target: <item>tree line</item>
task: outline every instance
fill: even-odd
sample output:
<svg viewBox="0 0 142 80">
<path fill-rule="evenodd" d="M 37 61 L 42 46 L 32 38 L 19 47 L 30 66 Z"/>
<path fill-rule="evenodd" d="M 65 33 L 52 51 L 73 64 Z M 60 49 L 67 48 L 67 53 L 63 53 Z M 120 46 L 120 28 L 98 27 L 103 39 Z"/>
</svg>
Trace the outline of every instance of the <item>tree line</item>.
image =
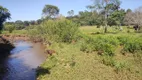
<svg viewBox="0 0 142 80">
<path fill-rule="evenodd" d="M 119 26 L 119 27 L 123 25 L 129 26 L 132 25 L 142 26 L 142 7 L 140 7 L 133 11 L 130 9 L 124 10 L 126 9 L 121 8 L 120 6 L 122 2 L 119 0 L 92 0 L 93 2 L 93 4 L 86 7 L 88 9 L 84 11 L 80 11 L 77 15 L 74 14 L 74 10 L 71 10 L 66 13 L 69 15 L 64 18 L 71 20 L 76 23 L 81 25 L 82 26 L 94 26 L 94 25 L 98 27 L 102 26 L 104 27 L 104 31 L 106 34 L 108 26 Z M 8 10 L 9 9 L 3 8 L 4 7 L 0 6 L 0 27 L 1 31 L 2 29 L 9 30 L 9 28 L 11 29 L 22 30 L 20 29 L 25 29 L 31 26 L 32 25 L 37 25 L 41 24 L 44 20 L 48 20 L 52 19 L 53 20 L 59 18 L 57 17 L 61 17 L 60 10 L 57 6 L 53 5 L 46 4 L 48 5 L 45 5 L 42 11 L 42 18 L 37 20 L 28 21 L 24 21 L 18 20 L 14 22 L 6 22 L 5 23 L 6 19 L 10 19 L 10 14 Z M 5 27 L 3 29 L 3 22 Z M 14 28 L 10 28 L 10 27 L 14 26 L 12 27 Z"/>
</svg>

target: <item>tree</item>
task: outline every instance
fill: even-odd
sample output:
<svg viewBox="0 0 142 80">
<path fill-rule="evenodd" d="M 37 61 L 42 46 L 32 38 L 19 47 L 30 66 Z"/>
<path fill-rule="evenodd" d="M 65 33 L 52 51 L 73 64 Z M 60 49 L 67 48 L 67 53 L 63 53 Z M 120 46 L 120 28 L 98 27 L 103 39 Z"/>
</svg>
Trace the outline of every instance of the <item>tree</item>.
<svg viewBox="0 0 142 80">
<path fill-rule="evenodd" d="M 122 10 L 117 10 L 113 12 L 113 13 L 108 16 L 108 25 L 110 26 L 115 25 L 119 26 L 123 24 L 123 22 L 125 15 L 125 10 L 121 9 Z"/>
<path fill-rule="evenodd" d="M 132 25 L 133 23 L 134 25 L 134 15 L 136 15 L 132 12 L 127 12 L 129 13 L 126 13 L 124 20 L 124 24 L 128 26 Z"/>
<path fill-rule="evenodd" d="M 126 13 L 132 12 L 132 10 L 131 9 L 127 9 Z"/>
<path fill-rule="evenodd" d="M 0 7 L 0 34 L 3 27 L 3 24 L 8 18 L 9 20 L 11 15 L 8 9 L 1 6 Z"/>
<path fill-rule="evenodd" d="M 23 22 L 24 26 L 29 26 L 29 21 L 25 21 Z"/>
<path fill-rule="evenodd" d="M 67 12 L 69 16 L 69 17 L 73 17 L 74 15 L 74 10 L 71 10 Z"/>
<path fill-rule="evenodd" d="M 136 11 L 133 12 L 128 12 L 125 17 L 124 21 L 126 25 L 133 25 L 131 24 L 135 25 L 142 26 L 142 7 L 140 7 L 134 10 Z"/>
<path fill-rule="evenodd" d="M 51 5 L 45 5 L 42 11 L 43 17 L 45 17 L 56 18 L 54 17 L 58 15 L 60 10 L 59 9 L 57 6 Z"/>
<path fill-rule="evenodd" d="M 41 19 L 39 19 L 35 22 L 37 22 L 37 24 L 41 24 L 43 20 Z"/>
<path fill-rule="evenodd" d="M 119 10 L 121 2 L 119 0 L 93 0 L 94 1 L 94 4 L 93 5 L 88 6 L 88 8 L 91 8 L 91 10 L 96 10 L 98 13 L 103 15 L 103 18 L 102 18 L 104 20 L 105 27 L 104 28 L 106 29 L 104 31 L 106 33 L 107 32 L 107 25 L 108 25 L 108 21 L 107 20 L 108 20 L 108 16 L 113 13 L 112 12 L 114 12 L 115 10 Z M 103 18 L 104 18 L 104 19 Z"/>
<path fill-rule="evenodd" d="M 80 11 L 78 16 L 79 20 L 79 23 L 82 25 L 97 25 L 98 21 L 96 20 L 99 18 L 97 12 L 96 11 L 92 12 L 86 10 L 84 11 Z"/>
<path fill-rule="evenodd" d="M 15 26 L 17 30 L 20 30 L 25 28 L 23 21 L 19 20 L 15 21 Z"/>
</svg>

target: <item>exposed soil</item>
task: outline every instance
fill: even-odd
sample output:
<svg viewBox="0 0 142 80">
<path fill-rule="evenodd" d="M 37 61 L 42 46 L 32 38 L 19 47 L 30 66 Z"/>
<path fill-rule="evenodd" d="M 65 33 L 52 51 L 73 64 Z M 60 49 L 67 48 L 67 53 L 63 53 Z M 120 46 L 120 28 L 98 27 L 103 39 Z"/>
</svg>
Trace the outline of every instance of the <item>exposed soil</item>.
<svg viewBox="0 0 142 80">
<path fill-rule="evenodd" d="M 12 42 L 15 41 L 21 40 L 26 41 L 30 40 L 28 39 L 30 38 L 24 35 L 2 35 L 2 37 Z"/>
</svg>

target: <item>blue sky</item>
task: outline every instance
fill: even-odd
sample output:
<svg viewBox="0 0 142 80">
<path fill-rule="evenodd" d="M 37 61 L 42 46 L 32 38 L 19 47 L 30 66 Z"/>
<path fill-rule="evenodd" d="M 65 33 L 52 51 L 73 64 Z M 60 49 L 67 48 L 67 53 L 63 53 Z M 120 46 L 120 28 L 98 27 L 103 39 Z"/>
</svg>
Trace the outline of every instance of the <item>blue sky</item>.
<svg viewBox="0 0 142 80">
<path fill-rule="evenodd" d="M 4 7 L 8 8 L 12 16 L 10 17 L 12 17 L 11 21 L 21 20 L 25 21 L 23 20 L 35 20 L 40 19 L 42 14 L 42 10 L 45 4 L 50 4 L 58 6 L 60 9 L 60 13 L 66 16 L 67 15 L 67 11 L 72 10 L 74 10 L 76 15 L 77 14 L 79 10 L 80 11 L 86 10 L 86 6 L 90 4 L 92 4 L 91 0 L 0 0 L 0 5 L 4 6 Z M 140 6 L 142 6 L 142 0 L 120 0 L 122 1 L 121 8 L 127 9 L 129 8 L 133 10 L 136 8 Z"/>
</svg>

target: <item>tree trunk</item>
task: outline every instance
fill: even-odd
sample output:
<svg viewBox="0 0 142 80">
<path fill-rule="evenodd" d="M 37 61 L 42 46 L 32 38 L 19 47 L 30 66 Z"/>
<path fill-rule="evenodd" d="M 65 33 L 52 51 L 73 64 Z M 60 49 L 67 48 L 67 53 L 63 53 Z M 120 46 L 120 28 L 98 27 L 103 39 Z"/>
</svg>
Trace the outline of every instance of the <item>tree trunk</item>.
<svg viewBox="0 0 142 80">
<path fill-rule="evenodd" d="M 107 33 L 107 25 L 105 25 L 105 28 L 104 33 Z"/>
</svg>

